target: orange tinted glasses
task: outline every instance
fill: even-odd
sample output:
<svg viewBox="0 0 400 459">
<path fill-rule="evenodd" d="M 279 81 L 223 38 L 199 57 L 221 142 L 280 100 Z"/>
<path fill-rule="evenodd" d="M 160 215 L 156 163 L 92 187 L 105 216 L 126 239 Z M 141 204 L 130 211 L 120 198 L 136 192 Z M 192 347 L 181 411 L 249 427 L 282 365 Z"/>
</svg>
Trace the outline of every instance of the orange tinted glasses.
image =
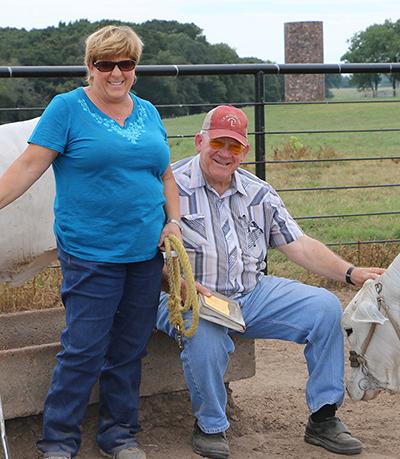
<svg viewBox="0 0 400 459">
<path fill-rule="evenodd" d="M 224 149 L 225 145 L 229 152 L 233 154 L 234 155 L 239 155 L 243 152 L 245 147 L 242 144 L 238 143 L 227 143 L 226 141 L 218 139 L 212 139 L 214 140 L 209 140 L 209 144 L 212 149 L 215 150 L 219 150 Z"/>
</svg>

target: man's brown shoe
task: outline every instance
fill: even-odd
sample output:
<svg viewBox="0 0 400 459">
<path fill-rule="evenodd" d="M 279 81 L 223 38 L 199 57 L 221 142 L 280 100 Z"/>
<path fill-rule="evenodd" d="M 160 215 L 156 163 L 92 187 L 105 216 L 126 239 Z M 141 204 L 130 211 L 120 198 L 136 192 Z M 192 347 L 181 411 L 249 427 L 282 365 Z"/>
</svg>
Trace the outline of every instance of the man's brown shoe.
<svg viewBox="0 0 400 459">
<path fill-rule="evenodd" d="M 356 438 L 352 437 L 346 426 L 336 417 L 331 417 L 321 422 L 313 422 L 310 416 L 306 427 L 304 439 L 307 443 L 320 446 L 334 453 L 348 455 L 360 454 L 362 450 L 362 443 Z"/>
<path fill-rule="evenodd" d="M 196 421 L 194 428 L 192 440 L 193 450 L 196 453 L 204 457 L 212 459 L 227 459 L 229 456 L 229 448 L 227 438 L 225 432 L 218 433 L 212 434 L 207 434 L 202 431 L 199 427 Z"/>
</svg>

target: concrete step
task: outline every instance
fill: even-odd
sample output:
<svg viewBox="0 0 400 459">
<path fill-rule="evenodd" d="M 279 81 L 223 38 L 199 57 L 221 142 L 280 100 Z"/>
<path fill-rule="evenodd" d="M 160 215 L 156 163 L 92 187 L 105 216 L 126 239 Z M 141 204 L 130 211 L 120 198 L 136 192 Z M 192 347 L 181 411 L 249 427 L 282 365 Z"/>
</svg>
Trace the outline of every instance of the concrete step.
<svg viewBox="0 0 400 459">
<path fill-rule="evenodd" d="M 0 315 L 0 392 L 3 402 L 5 418 L 10 419 L 36 415 L 42 412 L 44 402 L 55 363 L 55 356 L 60 349 L 59 338 L 61 332 L 65 325 L 63 308 L 21 312 Z M 186 387 L 182 373 L 178 347 L 174 341 L 163 333 L 157 332 L 151 337 L 148 349 L 148 354 L 143 360 L 141 395 L 147 396 L 184 390 Z M 232 381 L 251 377 L 255 374 L 254 340 L 234 339 L 236 349 L 230 361 L 230 365 L 226 377 L 226 381 Z M 91 403 L 98 401 L 97 386 L 92 392 Z"/>
</svg>

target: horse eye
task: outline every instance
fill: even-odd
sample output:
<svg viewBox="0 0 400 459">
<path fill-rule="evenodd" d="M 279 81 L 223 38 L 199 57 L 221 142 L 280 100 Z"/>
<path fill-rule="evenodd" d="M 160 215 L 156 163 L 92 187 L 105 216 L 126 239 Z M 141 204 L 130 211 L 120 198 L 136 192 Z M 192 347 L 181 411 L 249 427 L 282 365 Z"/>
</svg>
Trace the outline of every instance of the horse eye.
<svg viewBox="0 0 400 459">
<path fill-rule="evenodd" d="M 348 338 L 353 332 L 353 329 L 351 328 L 346 328 L 345 331 L 347 335 Z"/>
</svg>

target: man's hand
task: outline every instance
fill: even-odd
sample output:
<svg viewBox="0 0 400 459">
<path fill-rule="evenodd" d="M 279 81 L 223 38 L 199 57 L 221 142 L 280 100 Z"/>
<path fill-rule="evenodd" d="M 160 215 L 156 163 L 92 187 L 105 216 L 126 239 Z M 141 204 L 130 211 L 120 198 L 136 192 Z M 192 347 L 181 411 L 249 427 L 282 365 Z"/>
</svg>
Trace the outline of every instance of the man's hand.
<svg viewBox="0 0 400 459">
<path fill-rule="evenodd" d="M 351 280 L 356 286 L 361 287 L 365 281 L 371 279 L 375 279 L 384 273 L 386 269 L 375 267 L 355 267 L 351 273 Z"/>
<path fill-rule="evenodd" d="M 196 290 L 198 294 L 201 294 L 208 297 L 212 296 L 212 293 L 205 287 L 200 283 L 196 281 L 195 284 Z M 185 280 L 183 278 L 181 281 L 181 297 L 183 302 L 185 302 L 186 298 L 187 285 Z"/>
<path fill-rule="evenodd" d="M 163 271 L 162 280 L 162 284 L 161 288 L 164 292 L 169 293 L 168 275 L 168 271 L 166 266 L 164 266 Z M 198 294 L 201 294 L 208 297 L 213 295 L 212 294 L 205 286 L 204 286 L 200 283 L 196 281 L 195 284 L 196 290 Z M 187 285 L 185 279 L 181 278 L 181 292 L 180 290 L 182 300 L 185 301 L 186 297 Z"/>
</svg>

